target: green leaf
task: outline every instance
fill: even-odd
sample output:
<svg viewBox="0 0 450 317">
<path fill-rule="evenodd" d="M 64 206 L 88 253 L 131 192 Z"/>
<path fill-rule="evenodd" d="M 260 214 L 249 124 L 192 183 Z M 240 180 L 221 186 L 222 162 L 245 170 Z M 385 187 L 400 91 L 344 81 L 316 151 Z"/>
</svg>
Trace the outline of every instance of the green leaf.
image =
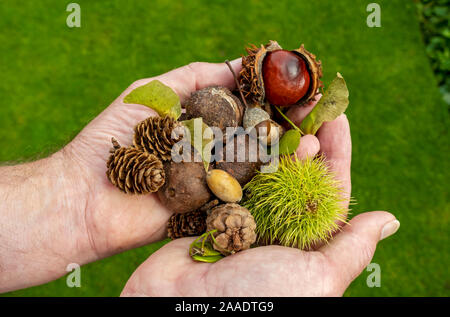
<svg viewBox="0 0 450 317">
<path fill-rule="evenodd" d="M 214 249 L 212 243 L 207 239 L 210 238 L 214 239 L 213 233 L 218 230 L 213 230 L 203 234 L 198 238 L 191 243 L 189 250 L 189 254 L 193 260 L 203 262 L 212 263 L 216 262 L 224 257 L 221 253 Z"/>
<path fill-rule="evenodd" d="M 203 256 L 195 255 L 191 257 L 196 261 L 210 263 L 214 263 L 218 261 L 224 257 L 222 255 L 218 256 Z"/>
<path fill-rule="evenodd" d="M 157 80 L 154 80 L 131 91 L 124 99 L 124 103 L 141 104 L 149 107 L 156 111 L 161 116 L 168 115 L 176 119 L 178 119 L 181 115 L 181 103 L 178 95 L 169 87 Z"/>
<path fill-rule="evenodd" d="M 191 256 L 197 255 L 206 256 L 216 256 L 221 255 L 221 253 L 214 249 L 212 245 L 209 241 L 202 241 L 208 237 L 206 237 L 201 241 L 194 241 L 191 245 L 191 249 L 190 247 L 191 252 Z"/>
<path fill-rule="evenodd" d="M 300 143 L 301 136 L 300 132 L 296 129 L 293 129 L 286 131 L 280 140 L 279 145 L 279 155 L 289 155 L 295 152 L 298 147 Z"/>
<path fill-rule="evenodd" d="M 213 144 L 214 138 L 214 134 L 212 130 L 209 126 L 204 123 L 202 118 L 194 118 L 194 119 L 182 121 L 182 123 L 189 132 L 192 146 L 196 149 L 201 156 L 206 170 L 207 172 L 211 157 L 211 152 Z"/>
<path fill-rule="evenodd" d="M 300 129 L 306 134 L 315 134 L 322 124 L 327 121 L 332 121 L 335 119 L 345 111 L 349 102 L 348 98 L 349 94 L 345 81 L 341 74 L 338 72 L 336 77 L 331 83 L 319 101 L 313 109 L 300 125 Z"/>
<path fill-rule="evenodd" d="M 274 105 L 274 106 L 280 114 L 294 129 L 298 130 L 300 134 L 304 134 L 299 127 L 290 120 L 282 111 L 278 106 Z"/>
</svg>

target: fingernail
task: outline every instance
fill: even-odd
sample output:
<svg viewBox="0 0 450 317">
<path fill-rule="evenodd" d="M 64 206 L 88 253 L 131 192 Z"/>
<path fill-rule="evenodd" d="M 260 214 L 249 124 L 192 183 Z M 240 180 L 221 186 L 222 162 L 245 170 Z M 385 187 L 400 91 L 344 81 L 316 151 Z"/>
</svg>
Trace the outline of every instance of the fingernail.
<svg viewBox="0 0 450 317">
<path fill-rule="evenodd" d="M 230 62 L 233 67 L 237 67 L 236 66 L 241 64 L 242 60 L 242 58 L 240 57 L 238 58 L 237 58 L 231 61 Z"/>
<path fill-rule="evenodd" d="M 384 225 L 383 229 L 382 230 L 380 240 L 382 240 L 396 233 L 400 226 L 400 222 L 396 219 Z"/>
</svg>

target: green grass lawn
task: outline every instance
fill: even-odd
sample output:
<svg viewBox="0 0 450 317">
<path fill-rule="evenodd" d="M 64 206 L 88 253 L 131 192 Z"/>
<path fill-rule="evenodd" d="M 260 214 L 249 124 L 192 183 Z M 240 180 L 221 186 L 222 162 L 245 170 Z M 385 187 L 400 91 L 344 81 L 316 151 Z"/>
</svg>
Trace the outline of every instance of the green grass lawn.
<svg viewBox="0 0 450 317">
<path fill-rule="evenodd" d="M 351 124 L 353 143 L 352 179 L 354 196 L 357 202 L 352 215 L 371 210 L 388 210 L 395 214 L 402 224 L 397 234 L 379 244 L 373 261 L 381 266 L 381 288 L 366 287 L 367 271 L 355 280 L 345 294 L 349 296 L 450 296 L 449 243 L 449 122 L 448 109 L 442 101 L 425 53 L 413 1 L 377 1 L 381 6 L 381 28 L 366 27 L 366 5 L 372 1 L 336 0 L 306 1 L 232 1 L 228 0 L 172 1 L 78 0 L 82 11 L 81 28 L 70 29 L 65 25 L 67 1 L 50 0 L 30 1 L 1 0 L 0 8 L 0 161 L 20 161 L 43 157 L 63 146 L 136 79 L 153 76 L 193 61 L 219 62 L 240 56 L 248 43 L 264 43 L 271 39 L 277 40 L 284 48 L 296 48 L 302 43 L 323 61 L 325 86 L 329 83 L 338 70 L 345 77 L 350 91 L 350 105 L 347 113 Z M 17 296 L 117 296 L 134 269 L 158 247 L 160 243 L 123 253 L 82 267 L 82 288 L 67 288 L 63 278 L 48 284 L 7 294 Z"/>
</svg>

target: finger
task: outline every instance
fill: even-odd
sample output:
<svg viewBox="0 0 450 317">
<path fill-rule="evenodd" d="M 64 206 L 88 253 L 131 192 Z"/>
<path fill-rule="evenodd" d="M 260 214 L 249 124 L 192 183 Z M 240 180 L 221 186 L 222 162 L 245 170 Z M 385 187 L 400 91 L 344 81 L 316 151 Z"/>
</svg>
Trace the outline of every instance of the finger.
<svg viewBox="0 0 450 317">
<path fill-rule="evenodd" d="M 189 97 L 192 92 L 210 86 L 218 85 L 227 87 L 233 89 L 235 86 L 234 78 L 228 66 L 224 63 L 215 63 L 195 62 L 188 65 L 178 68 L 156 77 L 148 78 L 139 80 L 132 84 L 121 96 L 122 98 L 137 87 L 144 85 L 155 79 L 160 81 L 174 90 L 178 95 L 182 102 Z M 235 73 L 238 74 L 241 69 L 241 57 L 230 62 Z"/>
<path fill-rule="evenodd" d="M 339 276 L 339 283 L 345 289 L 362 271 L 370 262 L 374 254 L 378 242 L 383 239 L 395 233 L 398 229 L 400 225 L 399 221 L 391 214 L 387 212 L 376 211 L 364 213 L 357 216 L 352 219 L 349 224 L 344 227 L 342 232 L 338 233 L 333 239 L 330 244 L 326 245 L 319 249 L 335 267 L 339 271 L 334 275 Z"/>
<path fill-rule="evenodd" d="M 315 99 L 310 102 L 306 104 L 301 106 L 299 105 L 295 105 L 290 107 L 286 114 L 295 125 L 299 126 L 306 116 L 311 112 L 314 107 L 318 102 L 322 96 L 322 94 L 319 94 L 315 96 Z"/>
<path fill-rule="evenodd" d="M 342 114 L 333 121 L 323 123 L 322 127 L 318 130 L 317 137 L 320 143 L 320 153 L 325 156 L 331 169 L 335 174 L 337 179 L 341 182 L 344 194 L 346 199 L 344 203 L 346 210 L 348 207 L 351 190 L 351 177 L 350 173 L 351 161 L 351 155 L 352 147 L 349 123 L 345 114 Z"/>
<path fill-rule="evenodd" d="M 209 265 L 210 264 L 195 262 L 190 258 L 188 251 L 190 245 L 195 238 L 184 238 L 177 239 L 167 244 L 153 254 L 144 262 L 135 271 L 127 282 L 120 296 L 172 296 L 177 293 L 181 296 L 190 294 L 193 291 L 188 287 L 191 285 L 199 285 L 199 291 L 203 288 L 199 284 L 198 276 L 202 276 Z"/>
<path fill-rule="evenodd" d="M 116 132 L 114 136 L 121 144 L 130 144 L 133 134 L 129 132 L 137 123 L 151 116 L 158 116 L 154 110 L 144 106 L 136 104 L 123 104 L 123 98 L 128 95 L 131 91 L 156 79 L 171 87 L 179 96 L 182 101 L 189 97 L 191 92 L 213 85 L 225 86 L 231 89 L 235 87 L 233 75 L 225 63 L 210 63 L 196 62 L 174 70 L 156 77 L 138 80 L 129 87 L 118 97 L 114 103 L 94 120 L 97 126 L 99 122 L 103 123 L 114 128 Z M 230 62 L 237 75 L 241 68 L 241 57 Z M 107 140 L 111 137 L 108 129 L 104 129 Z"/>
<path fill-rule="evenodd" d="M 318 138 L 313 135 L 306 135 L 301 137 L 299 146 L 298 147 L 296 151 L 296 154 L 299 159 L 304 159 L 308 157 L 311 158 L 313 157 L 319 152 L 320 148 L 320 144 Z"/>
</svg>

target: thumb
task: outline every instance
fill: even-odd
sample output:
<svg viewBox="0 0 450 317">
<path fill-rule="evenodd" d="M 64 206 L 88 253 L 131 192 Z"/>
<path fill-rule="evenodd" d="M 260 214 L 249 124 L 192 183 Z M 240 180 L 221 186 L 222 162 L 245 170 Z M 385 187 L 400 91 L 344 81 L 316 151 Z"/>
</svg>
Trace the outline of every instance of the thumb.
<svg viewBox="0 0 450 317">
<path fill-rule="evenodd" d="M 320 145 L 319 141 L 316 136 L 307 134 L 301 137 L 300 143 L 296 151 L 297 157 L 300 159 L 305 159 L 308 157 L 314 157 L 318 153 L 320 149 Z"/>
<path fill-rule="evenodd" d="M 360 214 L 355 217 L 344 227 L 342 231 L 336 235 L 330 244 L 323 246 L 320 250 L 329 260 L 337 271 L 337 276 L 342 279 L 343 287 L 346 288 L 364 269 L 370 262 L 374 254 L 378 242 L 383 239 L 393 234 L 398 230 L 400 223 L 393 215 L 387 212 L 377 211 Z"/>
</svg>

